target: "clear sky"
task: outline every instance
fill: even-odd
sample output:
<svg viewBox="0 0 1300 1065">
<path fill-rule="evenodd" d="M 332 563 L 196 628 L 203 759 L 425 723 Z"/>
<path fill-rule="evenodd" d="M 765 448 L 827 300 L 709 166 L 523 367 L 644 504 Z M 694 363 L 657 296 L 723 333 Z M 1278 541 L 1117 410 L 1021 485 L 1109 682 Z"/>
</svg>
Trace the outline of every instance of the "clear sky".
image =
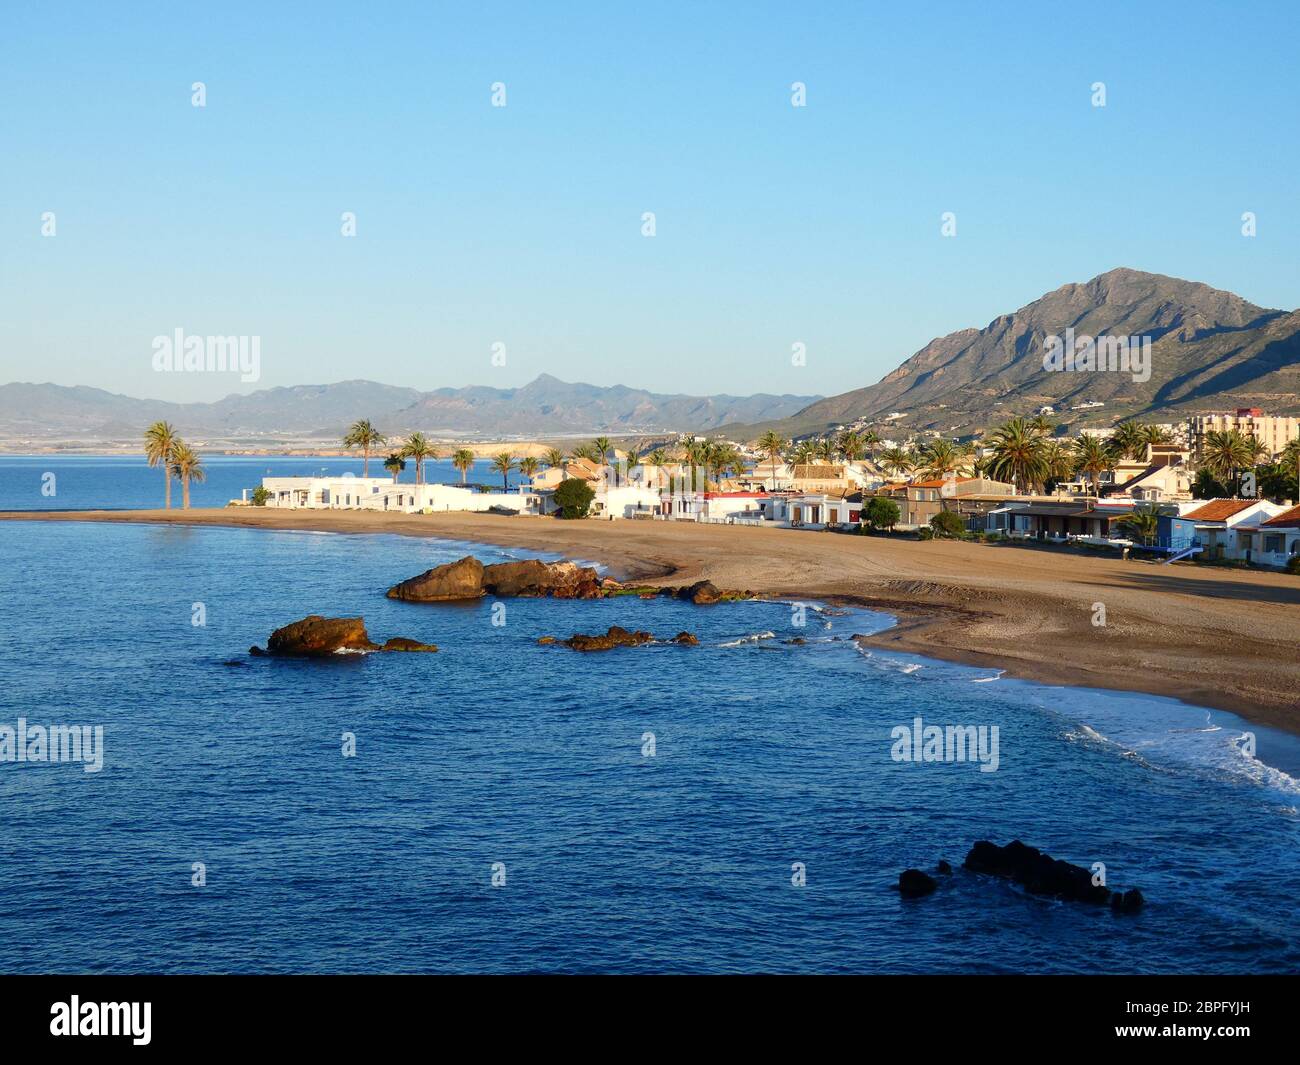
<svg viewBox="0 0 1300 1065">
<path fill-rule="evenodd" d="M 934 336 L 988 322 L 1054 288 L 1122 265 L 1208 282 L 1271 308 L 1300 306 L 1300 67 L 1295 54 L 1300 5 L 1180 3 L 490 3 L 242 4 L 11 4 L 0 37 L 0 380 L 51 381 L 169 399 L 214 399 L 236 389 L 366 378 L 416 387 L 523 384 L 537 375 L 675 391 L 837 393 L 874 382 Z M 154 373 L 151 340 L 180 327 L 190 334 L 259 335 L 263 373 L 257 387 L 212 374 Z M 791 107 L 791 83 L 806 83 L 807 107 Z M 342 212 L 356 213 L 357 236 L 340 235 Z M 1258 236 L 1241 236 L 1244 211 L 1256 212 Z M 956 213 L 957 236 L 941 236 L 942 213 Z M 191 106 L 193 82 L 206 83 L 206 107 Z M 492 83 L 506 84 L 506 107 L 492 107 Z M 793 343 L 806 344 L 807 365 L 791 365 Z M 56 236 L 41 236 L 43 213 L 54 212 Z M 646 211 L 656 214 L 656 236 L 641 235 Z M 1105 82 L 1106 107 L 1091 104 L 1096 81 Z M 493 343 L 505 344 L 505 366 L 492 364 Z"/>
</svg>

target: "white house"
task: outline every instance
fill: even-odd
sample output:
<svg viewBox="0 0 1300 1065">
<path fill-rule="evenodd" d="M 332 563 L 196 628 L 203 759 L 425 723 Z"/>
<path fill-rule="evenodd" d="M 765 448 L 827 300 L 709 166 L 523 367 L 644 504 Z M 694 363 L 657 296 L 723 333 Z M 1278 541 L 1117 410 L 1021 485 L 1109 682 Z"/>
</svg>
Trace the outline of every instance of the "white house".
<svg viewBox="0 0 1300 1065">
<path fill-rule="evenodd" d="M 263 479 L 262 486 L 271 494 L 265 505 L 272 507 L 302 509 L 357 509 L 417 513 L 505 510 L 521 513 L 541 513 L 540 495 L 523 487 L 511 492 L 480 492 L 456 485 L 395 483 L 389 478 L 344 477 L 272 477 Z"/>
<path fill-rule="evenodd" d="M 718 523 L 761 522 L 767 517 L 767 507 L 773 497 L 765 491 L 708 491 L 704 492 L 690 492 L 662 493 L 660 497 L 660 514 L 669 519 Z"/>
<path fill-rule="evenodd" d="M 1201 542 L 1203 551 L 1200 557 L 1205 560 L 1244 559 L 1258 542 L 1255 537 L 1248 536 L 1251 547 L 1244 546 L 1238 534 L 1239 529 L 1257 533 L 1259 523 L 1282 514 L 1286 508 L 1263 499 L 1214 499 L 1180 507 L 1182 517 L 1194 522 L 1196 538 Z"/>
<path fill-rule="evenodd" d="M 1241 523 L 1236 528 L 1239 557 L 1247 561 L 1261 565 L 1283 567 L 1293 558 L 1300 556 L 1300 505 L 1266 519 L 1261 515 Z"/>
</svg>

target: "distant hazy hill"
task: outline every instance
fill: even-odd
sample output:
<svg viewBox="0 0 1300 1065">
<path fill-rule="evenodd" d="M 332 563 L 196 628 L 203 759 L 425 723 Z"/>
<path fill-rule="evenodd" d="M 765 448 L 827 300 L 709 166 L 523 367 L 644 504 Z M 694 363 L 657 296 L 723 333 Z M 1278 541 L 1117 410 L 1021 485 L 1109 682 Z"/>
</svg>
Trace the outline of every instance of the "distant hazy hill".
<svg viewBox="0 0 1300 1065">
<path fill-rule="evenodd" d="M 876 384 L 815 402 L 775 426 L 790 435 L 802 434 L 861 419 L 877 420 L 894 411 L 908 415 L 901 423 L 910 428 L 967 431 L 1050 405 L 1064 422 L 1086 417 L 1068 408 L 1093 401 L 1105 404 L 1087 411 L 1088 424 L 1103 424 L 1122 414 L 1169 420 L 1196 411 L 1258 405 L 1272 413 L 1300 414 L 1300 313 L 1260 308 L 1235 295 L 1201 284 L 1128 269 L 1115 269 L 1083 284 L 1067 284 L 1013 313 L 1001 316 L 982 329 L 964 329 L 931 342 Z M 1042 360 L 1047 336 L 1063 336 L 1068 326 L 1078 335 L 1147 336 L 1152 337 L 1151 377 L 1137 384 L 1130 375 L 1110 372 L 1070 373 L 1044 371 Z"/>
<path fill-rule="evenodd" d="M 612 434 L 711 429 L 724 423 L 784 418 L 819 397 L 760 395 L 746 397 L 665 395 L 620 386 L 604 387 L 565 382 L 544 374 L 517 390 L 473 387 L 425 392 L 364 381 L 267 389 L 214 402 L 182 404 L 136 399 L 92 388 L 17 383 L 0 386 L 0 436 L 47 440 L 112 439 L 135 440 L 150 421 L 167 419 L 186 435 L 238 439 L 283 435 L 339 435 L 352 421 L 365 416 L 390 435 L 413 431 L 480 436 L 606 432 Z"/>
</svg>

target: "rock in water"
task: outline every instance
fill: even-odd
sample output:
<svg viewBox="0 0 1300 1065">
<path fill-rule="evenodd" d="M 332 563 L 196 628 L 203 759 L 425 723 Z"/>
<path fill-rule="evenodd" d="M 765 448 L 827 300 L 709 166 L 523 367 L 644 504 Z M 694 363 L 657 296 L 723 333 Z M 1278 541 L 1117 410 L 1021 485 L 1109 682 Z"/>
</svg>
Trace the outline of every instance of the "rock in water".
<svg viewBox="0 0 1300 1065">
<path fill-rule="evenodd" d="M 689 646 L 698 646 L 699 640 L 694 634 L 683 631 L 673 638 L 672 642 L 677 644 Z"/>
<path fill-rule="evenodd" d="M 386 641 L 382 648 L 383 651 L 412 652 L 435 652 L 439 649 L 435 645 L 422 643 L 416 640 L 402 637 L 393 637 Z"/>
<path fill-rule="evenodd" d="M 717 587 L 707 580 L 702 580 L 690 586 L 679 589 L 677 594 L 679 598 L 687 599 L 698 605 L 708 605 L 717 603 L 722 599 L 722 594 Z"/>
<path fill-rule="evenodd" d="M 474 557 L 467 556 L 457 561 L 442 565 L 399 583 L 388 590 L 387 597 L 411 601 L 448 601 L 478 598 L 484 594 L 484 578 L 485 566 Z"/>
<path fill-rule="evenodd" d="M 915 898 L 927 895 L 935 891 L 937 886 L 936 879 L 917 869 L 908 869 L 899 874 L 898 890 L 904 898 Z"/>
<path fill-rule="evenodd" d="M 534 597 L 551 596 L 555 598 L 597 598 L 604 594 L 600 577 L 594 568 L 580 566 L 570 561 L 545 563 L 537 559 L 491 565 L 484 568 L 483 585 L 485 590 L 500 597 Z"/>
<path fill-rule="evenodd" d="M 1093 883 L 1090 870 L 1051 857 L 1016 839 L 1002 848 L 989 841 L 976 842 L 962 864 L 972 872 L 990 874 L 1009 879 L 1021 885 L 1031 894 L 1072 901 L 1106 904 L 1110 897 L 1110 889 Z"/>
<path fill-rule="evenodd" d="M 1124 892 L 1115 891 L 1110 898 L 1112 911 L 1119 913 L 1134 913 L 1140 910 L 1144 904 L 1144 897 L 1139 889 L 1134 888 Z"/>
<path fill-rule="evenodd" d="M 654 641 L 650 633 L 642 631 L 631 632 L 618 626 L 611 626 L 605 635 L 596 635 L 576 634 L 565 642 L 566 646 L 578 651 L 594 651 L 610 649 L 622 646 L 638 646 Z"/>
<path fill-rule="evenodd" d="M 341 650 L 377 650 L 379 646 L 372 642 L 367 634 L 363 618 L 328 618 L 318 615 L 312 615 L 274 631 L 269 638 L 266 651 L 273 655 L 319 656 L 332 654 Z"/>
</svg>

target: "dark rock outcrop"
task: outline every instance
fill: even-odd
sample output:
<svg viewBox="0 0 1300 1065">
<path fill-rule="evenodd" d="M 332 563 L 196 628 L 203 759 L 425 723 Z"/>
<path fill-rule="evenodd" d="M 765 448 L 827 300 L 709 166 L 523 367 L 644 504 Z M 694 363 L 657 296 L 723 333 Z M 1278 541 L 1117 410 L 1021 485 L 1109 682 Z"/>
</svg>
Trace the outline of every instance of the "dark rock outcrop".
<svg viewBox="0 0 1300 1065">
<path fill-rule="evenodd" d="M 1029 894 L 1102 905 L 1109 901 L 1112 893 L 1105 886 L 1094 884 L 1091 872 L 1086 868 L 1055 859 L 1016 839 L 1002 848 L 989 841 L 976 841 L 962 865 L 968 870 L 1009 879 L 1022 886 Z"/>
<path fill-rule="evenodd" d="M 937 882 L 934 878 L 917 869 L 907 869 L 899 874 L 898 890 L 903 898 L 917 898 L 930 894 L 936 890 Z"/>
<path fill-rule="evenodd" d="M 632 632 L 618 626 L 611 626 L 606 633 L 593 635 L 577 634 L 565 641 L 565 645 L 575 650 L 584 651 L 592 651 L 605 650 L 625 646 L 638 646 L 653 642 L 653 636 L 647 632 L 641 631 Z"/>
<path fill-rule="evenodd" d="M 1140 889 L 1134 888 L 1124 892 L 1115 891 L 1111 896 L 1110 902 L 1112 910 L 1118 913 L 1135 913 L 1143 907 L 1145 900 Z"/>
<path fill-rule="evenodd" d="M 945 860 L 940 860 L 937 864 L 936 871 L 941 875 L 951 875 L 953 871 L 951 865 Z"/>
<path fill-rule="evenodd" d="M 275 630 L 268 640 L 266 652 L 273 655 L 317 656 L 350 650 L 375 650 L 379 647 L 372 642 L 367 634 L 363 618 L 328 618 L 318 615 L 312 615 Z"/>
<path fill-rule="evenodd" d="M 690 586 L 678 589 L 677 598 L 687 599 L 698 605 L 709 605 L 719 602 L 723 596 L 718 588 L 709 581 L 703 580 Z"/>
<path fill-rule="evenodd" d="M 439 566 L 399 583 L 388 590 L 387 597 L 411 601 L 448 601 L 478 598 L 484 594 L 484 565 L 470 555 L 457 561 Z"/>
<path fill-rule="evenodd" d="M 339 653 L 377 651 L 437 651 L 437 646 L 402 637 L 393 637 L 381 646 L 371 640 L 366 630 L 363 618 L 328 618 L 318 615 L 312 615 L 275 630 L 271 635 L 265 649 L 256 646 L 250 647 L 249 654 L 255 656 L 323 657 Z"/>
<path fill-rule="evenodd" d="M 439 649 L 434 645 L 403 637 L 393 637 L 386 641 L 382 648 L 383 651 L 396 652 L 435 652 Z"/>
</svg>

